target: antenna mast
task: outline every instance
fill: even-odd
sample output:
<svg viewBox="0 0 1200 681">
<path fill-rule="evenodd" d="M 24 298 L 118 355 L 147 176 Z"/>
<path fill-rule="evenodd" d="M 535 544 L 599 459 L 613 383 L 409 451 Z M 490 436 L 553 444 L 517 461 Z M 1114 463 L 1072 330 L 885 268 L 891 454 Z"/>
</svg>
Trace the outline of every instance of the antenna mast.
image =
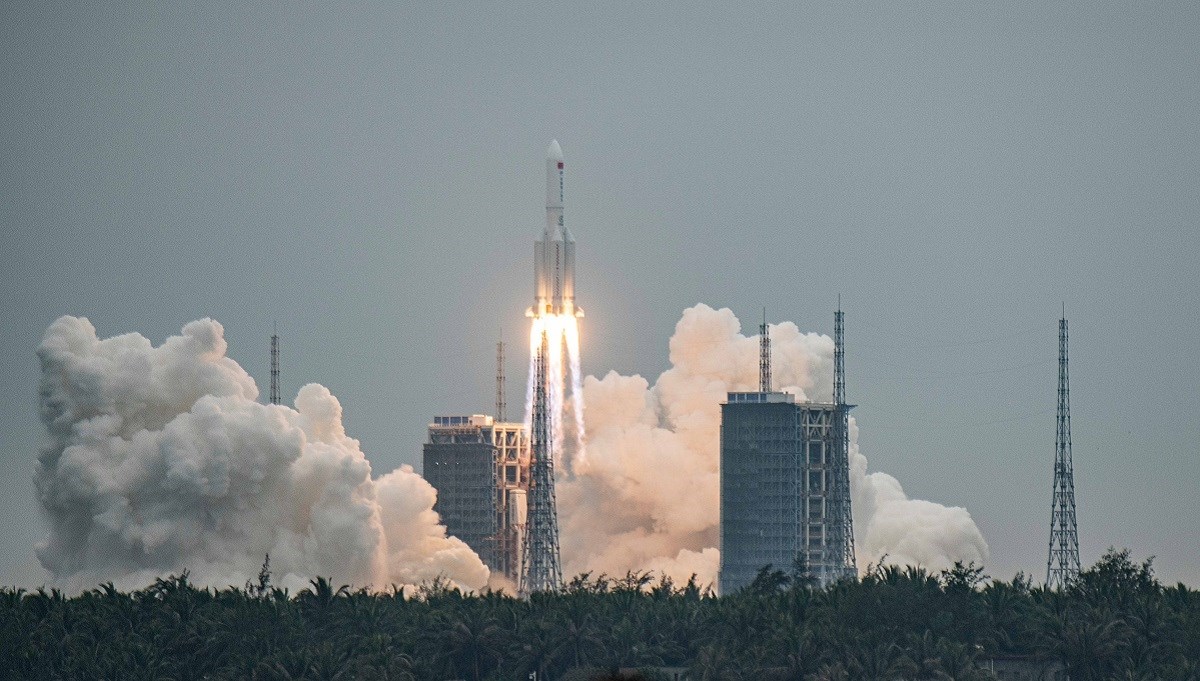
<svg viewBox="0 0 1200 681">
<path fill-rule="evenodd" d="M 270 404 L 280 404 L 281 400 L 280 396 L 279 377 L 280 373 L 279 368 L 279 337 L 276 329 L 273 324 L 273 332 L 270 342 L 270 385 L 269 400 Z"/>
<path fill-rule="evenodd" d="M 1069 393 L 1068 328 L 1064 307 L 1064 316 L 1059 321 L 1058 343 L 1059 347 L 1056 434 L 1052 519 L 1046 582 L 1048 588 L 1062 589 L 1079 576 L 1080 566 L 1074 488 Z"/>
<path fill-rule="evenodd" d="M 505 345 L 502 339 L 497 342 L 496 395 L 496 420 L 500 422 L 506 421 L 506 379 L 504 369 L 504 353 Z"/>
<path fill-rule="evenodd" d="M 844 319 L 840 304 L 840 294 L 838 300 L 838 307 L 835 313 L 835 319 L 834 340 L 835 344 L 834 359 L 835 368 L 834 381 L 834 403 L 838 405 L 844 405 L 846 400 L 845 391 L 844 341 Z"/>
<path fill-rule="evenodd" d="M 764 307 L 763 312 L 763 319 L 759 328 L 760 332 L 759 385 L 759 392 L 766 393 L 771 391 L 771 347 L 768 327 Z"/>
</svg>

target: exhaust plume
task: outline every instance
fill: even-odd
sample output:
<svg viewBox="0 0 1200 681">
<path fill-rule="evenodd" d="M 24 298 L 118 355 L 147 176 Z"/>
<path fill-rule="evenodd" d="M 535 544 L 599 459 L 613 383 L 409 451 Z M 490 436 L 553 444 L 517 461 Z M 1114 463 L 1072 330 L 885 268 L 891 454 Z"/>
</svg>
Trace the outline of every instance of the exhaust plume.
<svg viewBox="0 0 1200 681">
<path fill-rule="evenodd" d="M 578 319 L 574 314 L 531 314 L 529 367 L 526 388 L 524 425 L 531 432 L 537 355 L 542 347 L 542 337 L 546 336 L 548 343 L 546 391 L 550 418 L 552 444 L 551 449 L 554 460 L 563 466 L 568 475 L 572 473 L 577 462 L 586 458 L 583 398 L 580 365 Z M 568 400 L 567 391 L 568 382 L 571 390 Z"/>
<path fill-rule="evenodd" d="M 719 562 L 719 406 L 728 392 L 758 390 L 758 338 L 742 336 L 740 322 L 729 309 L 715 310 L 703 304 L 685 310 L 668 345 L 671 365 L 652 385 L 642 376 L 623 376 L 611 371 L 604 378 L 586 377 L 583 386 L 588 457 L 576 463 L 574 479 L 560 479 L 558 487 L 564 558 L 567 575 L 587 571 L 621 574 L 628 570 L 652 569 L 684 581 L 694 572 L 701 583 L 715 583 Z M 955 560 L 985 562 L 988 556 L 987 545 L 967 510 L 908 498 L 897 480 L 886 473 L 867 473 L 867 461 L 857 448 L 857 423 L 851 418 L 850 464 L 858 566 L 886 557 L 888 562 L 918 564 L 934 569 L 949 567 Z M 829 336 L 800 332 L 795 324 L 788 322 L 770 326 L 774 383 L 782 390 L 796 395 L 797 400 L 832 401 L 833 342 Z"/>
<path fill-rule="evenodd" d="M 255 381 L 227 354 L 222 325 L 209 319 L 191 322 L 157 348 L 136 332 L 101 340 L 88 319 L 64 316 L 49 327 L 38 350 L 41 366 L 40 415 L 49 433 L 49 444 L 40 452 L 34 482 L 52 531 L 36 554 L 61 587 L 78 591 L 111 579 L 119 588 L 138 588 L 165 574 L 189 570 L 196 583 L 214 586 L 239 585 L 256 574 L 267 553 L 278 584 L 296 590 L 318 575 L 361 586 L 419 583 L 443 575 L 467 589 L 483 588 L 489 570 L 465 543 L 447 535 L 432 507 L 437 492 L 408 465 L 376 478 L 357 441 L 344 433 L 341 404 L 325 387 L 312 383 L 301 388 L 292 407 L 258 404 Z"/>
</svg>

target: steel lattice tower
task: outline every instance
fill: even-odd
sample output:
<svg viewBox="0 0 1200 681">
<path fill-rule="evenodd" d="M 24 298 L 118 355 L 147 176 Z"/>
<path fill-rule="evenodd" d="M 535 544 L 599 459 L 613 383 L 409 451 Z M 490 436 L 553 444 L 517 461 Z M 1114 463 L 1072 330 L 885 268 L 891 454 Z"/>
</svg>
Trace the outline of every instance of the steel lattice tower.
<svg viewBox="0 0 1200 681">
<path fill-rule="evenodd" d="M 496 412 L 495 416 L 496 420 L 502 422 L 506 420 L 506 400 L 504 362 L 504 343 L 501 339 L 497 344 L 496 393 Z"/>
<path fill-rule="evenodd" d="M 835 446 L 834 455 L 836 459 L 832 468 L 835 478 L 830 502 L 829 525 L 831 532 L 831 548 L 842 568 L 840 577 L 854 578 L 857 574 L 849 466 L 849 435 L 848 418 L 851 405 L 846 405 L 844 351 L 844 317 L 839 303 L 835 316 L 834 340 L 835 346 L 834 402 L 836 410 L 833 438 Z"/>
<path fill-rule="evenodd" d="M 1068 345 L 1068 325 L 1065 316 L 1059 321 L 1058 343 L 1059 347 L 1055 461 L 1051 530 L 1046 583 L 1048 588 L 1062 589 L 1078 576 L 1080 567 L 1074 487 L 1070 415 Z"/>
<path fill-rule="evenodd" d="M 270 346 L 270 385 L 269 400 L 270 404 L 280 404 L 281 400 L 280 396 L 279 377 L 279 337 L 273 329 Z"/>
<path fill-rule="evenodd" d="M 759 391 L 762 393 L 767 393 L 771 391 L 771 345 L 767 323 L 764 308 L 763 313 L 763 320 L 760 326 Z"/>
<path fill-rule="evenodd" d="M 525 534 L 522 550 L 522 571 L 518 589 L 520 595 L 526 597 L 535 592 L 552 592 L 561 589 L 562 580 L 556 507 L 551 417 L 548 402 L 548 379 L 546 366 L 549 353 L 549 338 L 543 331 L 539 350 L 535 363 L 535 380 L 531 424 L 531 479 L 528 494 L 528 505 Z"/>
</svg>

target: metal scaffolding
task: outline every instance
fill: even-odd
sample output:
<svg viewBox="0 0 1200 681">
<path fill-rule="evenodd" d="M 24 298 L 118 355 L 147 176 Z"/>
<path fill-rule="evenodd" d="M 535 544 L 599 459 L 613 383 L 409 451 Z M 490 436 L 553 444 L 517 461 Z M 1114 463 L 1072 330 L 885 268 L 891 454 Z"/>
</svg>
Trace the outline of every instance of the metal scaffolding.
<svg viewBox="0 0 1200 681">
<path fill-rule="evenodd" d="M 561 567 L 554 481 L 554 470 L 551 414 L 548 403 L 548 382 L 547 367 L 549 351 L 549 338 L 543 331 L 539 351 L 536 358 L 531 430 L 531 479 L 528 496 L 528 509 L 522 555 L 522 568 L 518 591 L 523 598 L 535 592 L 554 592 L 561 588 L 563 579 Z"/>
<path fill-rule="evenodd" d="M 1055 459 L 1051 530 L 1046 583 L 1048 588 L 1060 589 L 1066 586 L 1078 576 L 1080 567 L 1073 474 L 1073 465 L 1070 414 L 1068 352 L 1068 327 L 1064 309 L 1064 317 L 1059 321 L 1058 342 L 1059 348 Z"/>
</svg>

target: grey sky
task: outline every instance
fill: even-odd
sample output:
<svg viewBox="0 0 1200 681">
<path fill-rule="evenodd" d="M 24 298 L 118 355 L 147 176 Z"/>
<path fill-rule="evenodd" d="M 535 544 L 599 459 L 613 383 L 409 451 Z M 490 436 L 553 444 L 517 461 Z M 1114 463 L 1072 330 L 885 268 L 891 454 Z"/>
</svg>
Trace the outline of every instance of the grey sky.
<svg viewBox="0 0 1200 681">
<path fill-rule="evenodd" d="M 283 337 L 283 388 L 288 400 L 304 382 L 321 381 L 343 401 L 347 425 L 380 472 L 416 462 L 431 414 L 491 411 L 495 336 L 523 340 L 532 282 L 531 244 L 543 222 L 543 151 L 552 136 L 561 140 L 567 162 L 566 219 L 578 241 L 578 301 L 587 312 L 582 334 L 585 371 L 657 374 L 666 367 L 666 342 L 682 309 L 698 302 L 732 307 L 749 327 L 764 304 L 771 318 L 829 334 L 838 292 L 847 313 L 849 391 L 871 468 L 895 474 L 911 495 L 969 508 L 992 548 L 991 575 L 1044 574 L 1053 454 L 1056 320 L 1063 301 L 1070 319 L 1075 457 L 1082 558 L 1089 565 L 1111 544 L 1156 557 L 1161 578 L 1200 585 L 1198 407 L 1200 115 L 1200 3 L 900 3 L 741 7 L 741 3 L 517 6 L 497 3 L 385 3 L 369 8 L 283 4 L 7 4 L 0 11 L 0 259 L 4 324 L 0 329 L 0 583 L 41 584 L 30 547 L 44 535 L 30 479 L 39 441 L 36 346 L 47 324 L 62 313 L 88 316 L 104 337 L 136 330 L 158 343 L 192 319 L 210 315 L 225 325 L 231 354 L 264 385 L 272 321 Z M 525 366 L 511 360 L 509 407 L 519 404 Z"/>
</svg>

